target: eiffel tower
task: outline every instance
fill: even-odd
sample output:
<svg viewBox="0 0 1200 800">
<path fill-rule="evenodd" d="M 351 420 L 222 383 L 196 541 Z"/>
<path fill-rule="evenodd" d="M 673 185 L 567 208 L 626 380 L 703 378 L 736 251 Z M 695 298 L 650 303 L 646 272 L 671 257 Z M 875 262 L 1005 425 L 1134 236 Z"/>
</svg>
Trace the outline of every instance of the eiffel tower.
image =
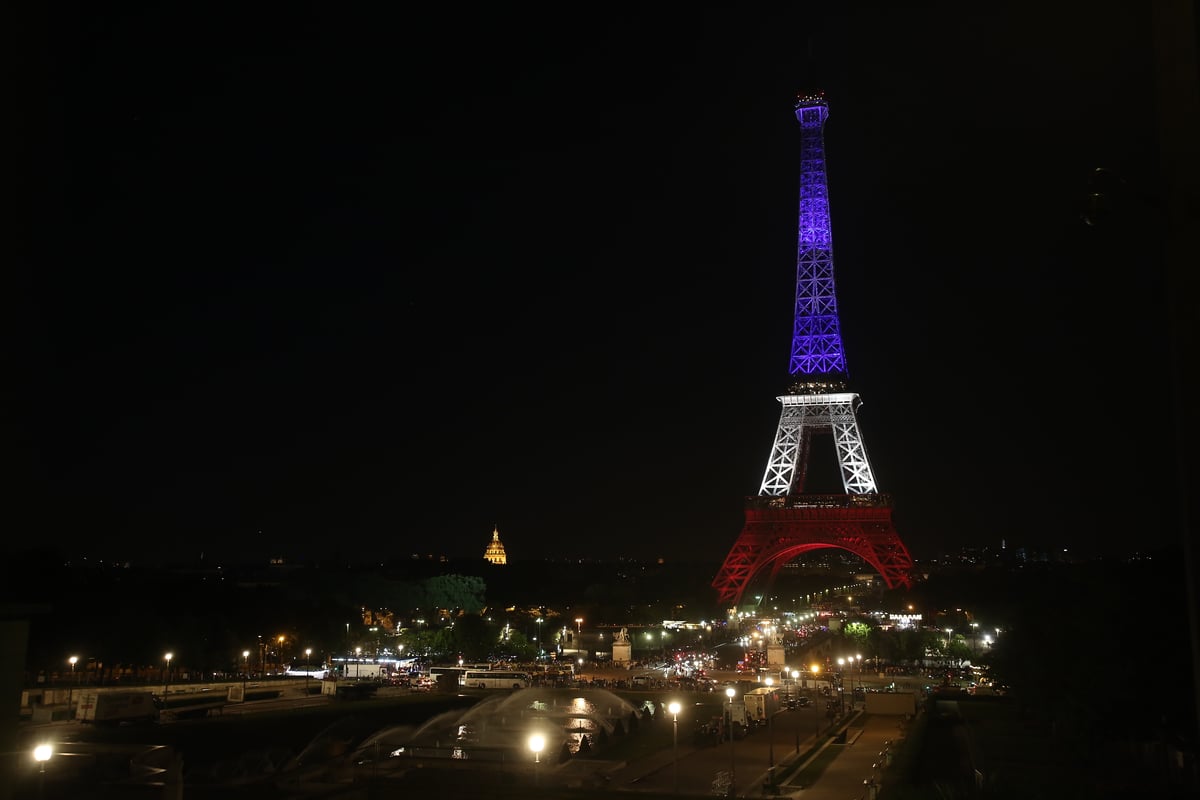
<svg viewBox="0 0 1200 800">
<path fill-rule="evenodd" d="M 891 497 L 879 492 L 857 421 L 858 393 L 850 392 L 836 299 L 823 130 L 829 110 L 823 92 L 798 94 L 794 108 L 801 128 L 801 171 L 796 293 L 788 393 L 778 398 L 783 408 L 759 495 L 747 498 L 744 527 L 713 582 L 720 603 L 738 605 L 748 586 L 769 571 L 765 585 L 771 586 L 780 568 L 799 554 L 815 549 L 840 548 L 860 556 L 877 570 L 888 587 L 911 586 L 912 559 L 893 526 Z M 832 435 L 844 494 L 805 494 L 813 435 Z"/>
</svg>

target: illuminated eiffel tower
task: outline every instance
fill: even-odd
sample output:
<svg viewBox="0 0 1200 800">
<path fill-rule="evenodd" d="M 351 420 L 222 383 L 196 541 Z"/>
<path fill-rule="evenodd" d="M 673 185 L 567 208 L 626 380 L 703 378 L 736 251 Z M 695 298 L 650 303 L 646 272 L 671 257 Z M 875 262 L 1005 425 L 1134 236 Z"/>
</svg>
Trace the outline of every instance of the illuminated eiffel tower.
<svg viewBox="0 0 1200 800">
<path fill-rule="evenodd" d="M 766 583 L 769 587 L 780 568 L 799 554 L 819 548 L 843 548 L 863 558 L 878 571 L 889 588 L 911 584 L 912 559 L 893 526 L 891 498 L 879 493 L 856 416 L 860 396 L 848 389 L 848 377 L 837 309 L 823 134 L 828 108 L 823 92 L 799 94 L 794 105 L 801 130 L 801 174 L 796 293 L 788 393 L 778 398 L 782 405 L 780 421 L 758 497 L 747 498 L 744 527 L 713 582 L 720 603 L 737 605 L 749 585 L 769 570 Z M 813 435 L 832 435 L 844 494 L 805 494 Z"/>
</svg>

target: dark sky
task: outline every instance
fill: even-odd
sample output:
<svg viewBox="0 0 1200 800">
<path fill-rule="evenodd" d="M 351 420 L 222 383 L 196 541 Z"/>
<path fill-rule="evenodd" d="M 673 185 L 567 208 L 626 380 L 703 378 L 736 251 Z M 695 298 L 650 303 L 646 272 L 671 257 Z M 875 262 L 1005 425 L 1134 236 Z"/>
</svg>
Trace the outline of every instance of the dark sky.
<svg viewBox="0 0 1200 800">
<path fill-rule="evenodd" d="M 1155 224 L 1156 162 L 1149 17 L 1138 2 L 873 7 L 831 12 L 814 3 L 788 3 L 788 11 L 683 6 L 619 13 L 607 4 L 538 11 L 501 4 L 393 11 L 339 4 L 137 5 L 29 11 L 18 76 L 23 119 L 13 373 L 18 376 L 9 415 L 18 513 L 8 548 L 51 542 L 88 558 L 307 559 L 327 554 L 480 556 L 496 524 L 512 557 L 722 559 L 741 529 L 743 496 L 758 493 L 786 383 L 794 286 L 799 134 L 791 103 L 798 89 L 824 88 L 831 108 L 826 134 L 838 291 L 852 386 L 864 398 L 859 418 L 880 487 L 894 496 L 898 531 L 919 560 L 967 545 L 1114 550 L 1172 540 L 1166 380 L 1166 332 Z M 1082 223 L 1093 169 L 1111 169 L 1101 225 Z"/>
</svg>

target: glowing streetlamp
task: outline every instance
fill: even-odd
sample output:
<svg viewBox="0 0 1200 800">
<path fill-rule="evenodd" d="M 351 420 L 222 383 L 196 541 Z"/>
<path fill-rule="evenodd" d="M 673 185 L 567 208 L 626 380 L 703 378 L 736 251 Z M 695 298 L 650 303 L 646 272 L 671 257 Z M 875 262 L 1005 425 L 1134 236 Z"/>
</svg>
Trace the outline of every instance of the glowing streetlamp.
<svg viewBox="0 0 1200 800">
<path fill-rule="evenodd" d="M 584 618 L 574 618 L 577 625 L 577 635 L 581 635 L 581 626 Z"/>
<path fill-rule="evenodd" d="M 311 670 L 311 658 L 312 648 L 306 648 L 305 651 L 306 660 L 305 667 L 305 696 L 309 696 L 309 681 Z"/>
<path fill-rule="evenodd" d="M 728 729 L 730 741 L 730 797 L 736 797 L 735 744 L 735 734 L 733 724 L 733 715 L 732 706 L 733 700 L 736 694 L 736 690 L 732 687 L 727 687 L 726 692 L 729 701 L 728 722 Z"/>
<path fill-rule="evenodd" d="M 243 678 L 243 688 L 242 699 L 244 702 L 248 675 L 248 659 L 250 652 L 249 650 L 244 650 L 242 654 L 244 663 Z"/>
<path fill-rule="evenodd" d="M 529 737 L 528 743 L 529 749 L 534 753 L 534 785 L 538 786 L 538 765 L 540 762 L 540 754 L 545 745 L 545 738 L 540 734 L 534 734 Z"/>
<path fill-rule="evenodd" d="M 36 746 L 33 751 L 33 756 L 35 760 L 39 765 L 39 796 L 44 796 L 45 770 L 45 763 L 52 757 L 53 751 L 53 746 L 47 742 Z"/>
<path fill-rule="evenodd" d="M 677 701 L 673 701 L 668 706 L 668 710 L 673 716 L 673 752 L 674 774 L 674 793 L 678 794 L 679 788 L 678 753 L 678 715 L 681 709 L 680 705 Z"/>
<path fill-rule="evenodd" d="M 163 693 L 165 698 L 167 692 L 170 675 L 170 662 L 173 657 L 173 653 L 169 652 L 164 655 L 165 662 L 164 679 L 164 688 Z"/>
<path fill-rule="evenodd" d="M 817 677 L 820 671 L 820 666 L 814 663 L 810 668 L 813 676 L 814 688 L 814 697 L 815 725 L 815 731 L 814 740 L 820 737 L 820 715 L 816 689 L 817 687 Z"/>
<path fill-rule="evenodd" d="M 795 733 L 795 752 L 799 754 L 799 726 L 798 724 L 794 727 Z M 796 685 L 800 675 L 800 670 L 792 670 L 791 674 L 793 685 Z"/>
<path fill-rule="evenodd" d="M 71 656 L 68 660 L 71 668 L 72 682 L 76 681 L 75 680 L 75 667 L 78 661 L 78 656 Z"/>
<path fill-rule="evenodd" d="M 766 713 L 768 725 L 769 760 L 768 769 L 768 784 L 774 785 L 773 774 L 774 768 L 773 745 L 773 724 L 771 710 L 771 706 L 768 702 L 766 705 Z M 774 682 L 772 677 L 765 677 L 766 688 L 771 689 Z"/>
<path fill-rule="evenodd" d="M 281 634 L 278 638 L 279 647 L 278 664 L 280 673 L 284 672 L 283 662 L 284 660 L 284 649 L 285 637 Z"/>
</svg>

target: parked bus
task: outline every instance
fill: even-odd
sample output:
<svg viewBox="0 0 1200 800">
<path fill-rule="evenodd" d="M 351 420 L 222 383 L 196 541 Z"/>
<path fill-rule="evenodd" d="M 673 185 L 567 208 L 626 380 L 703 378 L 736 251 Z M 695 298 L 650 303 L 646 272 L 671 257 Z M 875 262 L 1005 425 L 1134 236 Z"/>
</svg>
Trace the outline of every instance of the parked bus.
<svg viewBox="0 0 1200 800">
<path fill-rule="evenodd" d="M 515 689 L 528 688 L 531 680 L 529 673 L 517 671 L 499 670 L 469 670 L 464 672 L 460 680 L 460 685 L 466 688 L 493 689 Z"/>
<path fill-rule="evenodd" d="M 468 668 L 463 666 L 433 666 L 429 668 L 428 675 L 437 685 L 442 686 L 443 676 L 448 675 L 452 677 L 446 678 L 453 686 L 461 685 L 463 674 L 468 671 Z"/>
</svg>

